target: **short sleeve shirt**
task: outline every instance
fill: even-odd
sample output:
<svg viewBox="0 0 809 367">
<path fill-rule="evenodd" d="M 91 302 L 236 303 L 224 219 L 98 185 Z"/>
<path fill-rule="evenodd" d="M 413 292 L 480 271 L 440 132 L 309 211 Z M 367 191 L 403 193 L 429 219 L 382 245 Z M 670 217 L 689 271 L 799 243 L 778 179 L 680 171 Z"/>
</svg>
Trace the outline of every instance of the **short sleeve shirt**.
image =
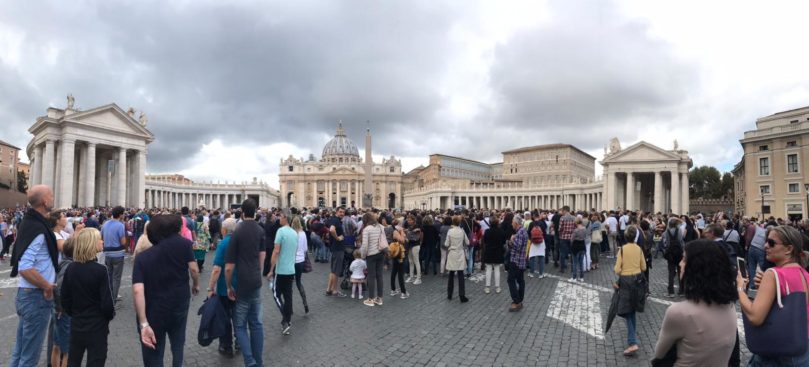
<svg viewBox="0 0 809 367">
<path fill-rule="evenodd" d="M 149 322 L 156 330 L 160 330 L 169 323 L 168 316 L 181 307 L 187 307 L 190 299 L 189 271 L 189 262 L 195 261 L 191 242 L 177 234 L 160 241 L 159 245 L 154 246 L 144 251 L 137 256 L 133 268 L 132 280 L 133 284 L 142 283 L 145 289 L 146 315 Z"/>
<path fill-rule="evenodd" d="M 276 246 L 280 246 L 279 254 L 276 264 L 276 273 L 280 275 L 295 275 L 295 257 L 298 245 L 298 236 L 297 232 L 288 226 L 284 226 L 277 231 L 275 240 Z"/>
<path fill-rule="evenodd" d="M 230 244 L 231 236 L 230 234 L 223 239 L 222 239 L 217 246 L 214 261 L 214 265 L 224 269 L 225 265 L 225 255 Z M 227 285 L 223 269 L 217 281 L 216 293 L 220 296 L 227 296 Z M 237 289 L 237 278 L 235 269 L 234 269 L 231 282 L 234 289 Z"/>
<path fill-rule="evenodd" d="M 238 297 L 247 297 L 257 289 L 261 287 L 262 282 L 261 277 L 261 268 L 262 264 L 259 263 L 259 253 L 266 250 L 263 247 L 265 235 L 265 231 L 258 223 L 253 220 L 248 220 L 240 223 L 232 235 L 228 249 L 225 255 L 225 262 L 235 264 L 235 268 L 239 275 L 239 287 L 236 291 Z"/>
<path fill-rule="evenodd" d="M 343 224 L 339 217 L 334 216 L 328 219 L 327 226 L 329 230 L 333 225 L 336 229 L 337 236 L 344 236 Z M 335 240 L 337 239 L 332 238 L 330 248 L 333 253 L 339 253 L 343 252 L 344 244 L 340 241 Z"/>
</svg>

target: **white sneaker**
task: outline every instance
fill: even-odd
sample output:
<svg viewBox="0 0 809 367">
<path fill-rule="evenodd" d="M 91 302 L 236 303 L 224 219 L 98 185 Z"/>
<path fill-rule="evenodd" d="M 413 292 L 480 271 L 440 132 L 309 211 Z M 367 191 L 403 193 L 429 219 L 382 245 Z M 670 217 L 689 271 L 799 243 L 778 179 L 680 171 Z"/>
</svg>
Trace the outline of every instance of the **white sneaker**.
<svg viewBox="0 0 809 367">
<path fill-rule="evenodd" d="M 406 299 L 410 297 L 410 295 L 409 294 L 405 292 L 406 293 L 402 293 L 400 297 L 402 299 Z"/>
<path fill-rule="evenodd" d="M 500 287 L 496 287 L 495 289 L 495 293 L 499 294 L 502 291 Z"/>
<path fill-rule="evenodd" d="M 576 278 L 572 277 L 567 281 L 571 282 L 575 282 L 576 280 Z"/>
<path fill-rule="evenodd" d="M 422 282 L 420 278 L 417 278 L 414 282 L 413 280 L 413 285 L 418 285 L 422 284 Z"/>
<path fill-rule="evenodd" d="M 490 291 L 490 287 L 485 287 L 484 289 L 484 293 L 486 294 L 490 294 L 491 290 Z"/>
<path fill-rule="evenodd" d="M 408 277 L 405 281 L 405 283 L 410 283 L 414 280 L 410 277 Z"/>
<path fill-rule="evenodd" d="M 526 275 L 530 278 L 534 278 L 535 277 L 533 273 L 530 272 Z"/>
<path fill-rule="evenodd" d="M 390 292 L 390 296 L 392 297 L 398 295 L 399 295 L 400 292 L 397 290 L 393 290 Z"/>
<path fill-rule="evenodd" d="M 352 300 L 353 299 L 357 298 L 356 297 L 356 296 L 353 292 L 351 295 Z"/>
<path fill-rule="evenodd" d="M 364 297 L 361 293 L 358 297 L 359 300 L 362 300 Z"/>
<path fill-rule="evenodd" d="M 547 276 L 547 274 L 541 274 L 539 277 L 540 279 L 548 277 Z"/>
</svg>

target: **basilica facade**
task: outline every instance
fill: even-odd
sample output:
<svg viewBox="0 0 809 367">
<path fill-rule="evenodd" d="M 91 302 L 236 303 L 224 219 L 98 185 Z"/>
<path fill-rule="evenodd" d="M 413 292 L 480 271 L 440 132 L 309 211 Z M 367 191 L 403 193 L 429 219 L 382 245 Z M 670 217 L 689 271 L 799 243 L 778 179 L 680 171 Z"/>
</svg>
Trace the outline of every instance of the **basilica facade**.
<svg viewBox="0 0 809 367">
<path fill-rule="evenodd" d="M 398 208 L 403 207 L 402 194 L 403 175 L 400 161 L 393 156 L 384 159 L 380 162 L 374 162 L 371 153 L 371 134 L 369 129 L 366 133 L 365 142 L 365 159 L 360 158 L 358 147 L 347 135 L 340 123 L 334 137 L 324 146 L 320 160 L 311 153 L 307 159 L 290 156 L 280 161 L 279 179 L 282 207 L 336 207 L 343 206 L 348 208 L 375 207 Z"/>
</svg>

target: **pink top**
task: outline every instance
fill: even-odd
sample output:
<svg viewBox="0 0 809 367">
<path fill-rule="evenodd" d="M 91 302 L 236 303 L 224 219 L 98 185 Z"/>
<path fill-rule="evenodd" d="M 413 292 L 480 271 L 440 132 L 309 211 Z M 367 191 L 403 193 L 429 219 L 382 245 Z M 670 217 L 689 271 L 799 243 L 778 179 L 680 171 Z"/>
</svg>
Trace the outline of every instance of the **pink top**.
<svg viewBox="0 0 809 367">
<path fill-rule="evenodd" d="M 803 283 L 801 273 L 805 277 L 808 288 L 809 286 L 809 272 L 799 266 L 795 267 L 781 267 L 772 268 L 777 274 L 779 279 L 780 289 L 782 299 L 789 293 L 793 293 L 798 292 L 802 293 L 806 292 Z M 772 307 L 777 307 L 777 297 Z M 807 305 L 807 315 L 809 315 L 809 302 Z M 809 316 L 806 320 L 809 326 Z"/>
</svg>

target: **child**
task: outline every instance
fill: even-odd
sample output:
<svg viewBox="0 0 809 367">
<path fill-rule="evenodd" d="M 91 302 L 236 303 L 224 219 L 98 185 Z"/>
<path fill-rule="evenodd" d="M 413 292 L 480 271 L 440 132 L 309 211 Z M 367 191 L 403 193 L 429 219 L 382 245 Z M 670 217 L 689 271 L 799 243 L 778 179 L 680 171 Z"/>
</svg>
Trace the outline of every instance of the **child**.
<svg viewBox="0 0 809 367">
<path fill-rule="evenodd" d="M 365 281 L 365 270 L 367 269 L 366 262 L 362 258 L 361 251 L 358 249 L 353 252 L 354 259 L 349 268 L 351 272 L 352 293 L 351 297 L 354 298 L 363 299 L 363 284 Z M 357 295 L 355 298 L 355 294 Z"/>
</svg>

